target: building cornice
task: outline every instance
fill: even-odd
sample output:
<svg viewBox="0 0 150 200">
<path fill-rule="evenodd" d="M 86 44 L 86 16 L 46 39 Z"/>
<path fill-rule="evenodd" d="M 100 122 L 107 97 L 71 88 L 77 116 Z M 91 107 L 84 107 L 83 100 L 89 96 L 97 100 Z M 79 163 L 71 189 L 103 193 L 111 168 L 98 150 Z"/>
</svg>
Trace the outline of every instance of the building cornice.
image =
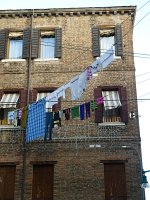
<svg viewBox="0 0 150 200">
<path fill-rule="evenodd" d="M 136 9 L 136 6 L 116 6 L 114 7 L 91 7 L 73 8 L 59 8 L 41 9 L 26 9 L 8 10 L 0 10 L 0 18 L 6 18 L 25 17 L 29 17 L 32 15 L 34 15 L 34 17 L 43 17 L 48 16 L 46 17 L 57 16 L 55 17 L 62 16 L 67 16 L 65 15 L 72 16 L 78 16 L 85 15 L 83 16 L 90 15 L 101 15 L 99 16 L 106 15 L 115 15 L 119 14 L 122 15 L 127 14 L 132 16 L 134 21 Z"/>
</svg>

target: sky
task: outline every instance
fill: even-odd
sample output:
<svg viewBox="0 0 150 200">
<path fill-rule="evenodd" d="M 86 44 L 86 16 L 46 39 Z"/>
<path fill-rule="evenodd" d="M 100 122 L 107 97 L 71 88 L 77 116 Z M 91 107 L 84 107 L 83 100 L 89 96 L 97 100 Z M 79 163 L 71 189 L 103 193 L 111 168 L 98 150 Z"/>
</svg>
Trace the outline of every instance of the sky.
<svg viewBox="0 0 150 200">
<path fill-rule="evenodd" d="M 0 7 L 1 10 L 14 9 L 22 9 L 59 8 L 83 7 L 101 7 L 122 6 L 137 5 L 137 11 L 135 21 L 133 36 L 133 40 L 135 60 L 136 74 L 137 91 L 138 99 L 143 99 L 138 102 L 139 119 L 140 125 L 140 132 L 141 136 L 142 152 L 143 166 L 144 170 L 150 170 L 150 156 L 149 158 L 150 146 L 149 142 L 150 140 L 149 126 L 150 120 L 149 116 L 150 110 L 150 100 L 145 100 L 150 98 L 150 90 L 149 86 L 150 82 L 150 46 L 149 41 L 150 31 L 150 27 L 149 23 L 150 19 L 150 0 L 91 0 L 35 0 L 1 0 Z M 150 188 L 145 189 L 146 196 L 146 200 L 150 200 Z M 150 172 L 146 174 L 148 181 L 150 185 Z"/>
</svg>

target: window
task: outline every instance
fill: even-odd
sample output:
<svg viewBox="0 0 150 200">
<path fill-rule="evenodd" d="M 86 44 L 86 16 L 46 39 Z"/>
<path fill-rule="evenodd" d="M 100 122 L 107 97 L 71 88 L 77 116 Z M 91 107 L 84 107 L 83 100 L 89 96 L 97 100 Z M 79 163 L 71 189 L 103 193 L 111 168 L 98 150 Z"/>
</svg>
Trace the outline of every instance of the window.
<svg viewBox="0 0 150 200">
<path fill-rule="evenodd" d="M 23 44 L 23 33 L 21 32 L 10 32 L 7 30 L 0 30 L 0 59 L 20 59 L 22 58 Z"/>
<path fill-rule="evenodd" d="M 23 40 L 23 33 L 19 32 L 18 33 L 10 32 L 9 35 L 9 53 L 8 58 L 11 59 L 21 59 L 22 57 Z"/>
<path fill-rule="evenodd" d="M 102 55 L 114 45 L 115 41 L 114 35 L 115 35 L 114 29 L 106 29 L 104 30 L 100 30 L 100 55 Z"/>
<path fill-rule="evenodd" d="M 45 32 L 41 32 L 41 54 L 40 54 L 42 59 L 47 59 L 56 57 L 55 56 L 55 33 L 51 31 L 47 31 Z"/>
<path fill-rule="evenodd" d="M 56 28 L 52 31 L 43 31 L 39 29 L 32 29 L 32 38 L 31 35 L 31 29 L 29 28 L 27 29 L 26 29 L 21 32 L 13 32 L 5 29 L 1 30 L 0 31 L 0 60 L 9 58 L 10 59 L 18 59 L 22 58 L 24 59 L 28 59 L 30 55 L 29 53 L 30 45 L 31 43 L 31 57 L 32 59 L 39 58 L 44 59 L 61 58 L 62 56 L 62 29 L 60 28 Z M 30 38 L 31 36 L 32 40 L 31 42 Z"/>
<path fill-rule="evenodd" d="M 54 165 L 52 164 L 48 164 L 46 165 L 34 165 L 33 168 L 33 175 L 32 192 L 32 200 L 38 199 L 45 200 L 47 199 L 52 200 L 53 198 L 53 188 L 54 170 Z"/>
<path fill-rule="evenodd" d="M 39 58 L 44 59 L 42 60 L 56 58 L 61 58 L 62 54 L 62 29 L 60 28 L 56 28 L 52 31 L 49 30 L 45 31 L 38 29 L 32 29 L 32 46 L 31 57 L 32 59 Z M 25 59 L 29 57 L 29 49 L 31 30 L 29 29 L 27 29 L 23 31 L 23 58 L 25 58 Z"/>
<path fill-rule="evenodd" d="M 117 122 L 122 122 L 127 123 L 128 121 L 128 116 L 127 101 L 126 88 L 121 86 L 120 87 L 114 86 L 116 87 L 108 86 L 106 87 L 99 87 L 95 88 L 94 93 L 94 98 L 96 99 L 99 97 L 103 96 L 104 100 L 104 103 L 99 105 L 98 106 L 97 110 L 95 110 L 95 122 L 97 123 L 101 123 L 110 122 L 108 123 Z"/>
<path fill-rule="evenodd" d="M 115 27 L 111 28 L 102 28 L 96 27 L 92 28 L 92 52 L 94 57 L 98 57 L 104 53 L 113 45 L 114 45 L 115 53 L 116 56 L 121 56 L 123 55 L 122 40 L 122 31 L 120 23 L 119 25 L 118 23 Z"/>
<path fill-rule="evenodd" d="M 1 114 L 0 119 L 1 120 L 0 123 L 2 125 L 10 125 L 8 124 L 12 125 L 13 122 L 12 121 L 14 118 L 14 110 L 16 110 L 18 106 L 19 94 L 20 93 L 5 93 L 5 95 L 4 93 L 0 102 L 0 116 Z"/>
<path fill-rule="evenodd" d="M 119 122 L 121 121 L 121 117 L 120 117 L 121 115 L 120 110 L 121 106 L 122 106 L 120 101 L 119 92 L 117 91 L 111 90 L 113 91 L 102 91 L 102 95 L 104 100 L 103 109 L 103 122 Z"/>
<path fill-rule="evenodd" d="M 37 97 L 36 101 L 38 101 L 43 98 L 49 95 L 51 93 L 49 92 L 39 92 L 37 93 Z M 52 106 L 49 106 L 48 102 L 46 102 L 46 112 L 51 112 L 52 110 Z"/>
<path fill-rule="evenodd" d="M 126 200 L 127 198 L 126 184 L 125 169 L 125 164 L 123 163 L 104 163 L 104 173 L 105 191 L 105 200 L 109 200 L 113 199 L 118 200 Z"/>
</svg>

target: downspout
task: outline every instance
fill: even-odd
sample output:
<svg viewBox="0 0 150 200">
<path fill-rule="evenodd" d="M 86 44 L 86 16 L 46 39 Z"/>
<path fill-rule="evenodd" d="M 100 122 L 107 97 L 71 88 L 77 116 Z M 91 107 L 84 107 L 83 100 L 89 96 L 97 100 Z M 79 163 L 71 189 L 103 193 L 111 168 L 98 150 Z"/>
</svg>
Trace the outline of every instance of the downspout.
<svg viewBox="0 0 150 200">
<path fill-rule="evenodd" d="M 32 41 L 33 23 L 34 11 L 33 9 L 33 14 L 31 14 L 30 23 L 30 31 L 29 48 L 29 54 L 28 58 L 27 71 L 27 86 L 26 101 L 26 105 L 30 104 L 29 103 L 30 91 L 30 76 L 31 64 L 32 54 L 31 56 L 32 50 Z M 21 200 L 24 200 L 25 198 L 25 188 L 26 172 L 26 131 L 24 131 L 23 134 L 23 150 L 22 157 L 23 161 L 22 172 L 22 181 L 21 196 Z"/>
</svg>

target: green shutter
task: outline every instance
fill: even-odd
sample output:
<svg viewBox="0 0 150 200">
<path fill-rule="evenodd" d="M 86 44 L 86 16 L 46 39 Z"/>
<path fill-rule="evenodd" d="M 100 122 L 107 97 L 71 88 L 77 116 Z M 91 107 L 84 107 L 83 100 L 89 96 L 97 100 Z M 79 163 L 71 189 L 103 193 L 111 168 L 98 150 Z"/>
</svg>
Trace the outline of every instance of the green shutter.
<svg viewBox="0 0 150 200">
<path fill-rule="evenodd" d="M 92 29 L 92 51 L 93 57 L 99 57 L 100 55 L 100 35 L 99 28 L 95 27 L 93 28 Z"/>
<path fill-rule="evenodd" d="M 24 56 L 22 56 L 24 59 L 29 58 L 29 54 L 30 42 L 30 29 L 25 29 L 23 32 L 23 54 L 22 55 Z"/>
<path fill-rule="evenodd" d="M 55 57 L 57 58 L 61 58 L 62 54 L 62 29 L 60 28 L 56 28 L 55 31 Z"/>
<path fill-rule="evenodd" d="M 115 55 L 118 56 L 122 56 L 123 54 L 122 39 L 122 29 L 120 24 L 117 24 L 115 28 Z"/>
<path fill-rule="evenodd" d="M 7 49 L 8 35 L 8 30 L 1 30 L 0 33 L 0 60 L 3 59 L 5 59 L 7 55 Z"/>
<path fill-rule="evenodd" d="M 32 50 L 31 57 L 34 58 L 38 58 L 39 48 L 39 43 L 40 31 L 37 29 L 33 29 L 32 32 Z"/>
</svg>

